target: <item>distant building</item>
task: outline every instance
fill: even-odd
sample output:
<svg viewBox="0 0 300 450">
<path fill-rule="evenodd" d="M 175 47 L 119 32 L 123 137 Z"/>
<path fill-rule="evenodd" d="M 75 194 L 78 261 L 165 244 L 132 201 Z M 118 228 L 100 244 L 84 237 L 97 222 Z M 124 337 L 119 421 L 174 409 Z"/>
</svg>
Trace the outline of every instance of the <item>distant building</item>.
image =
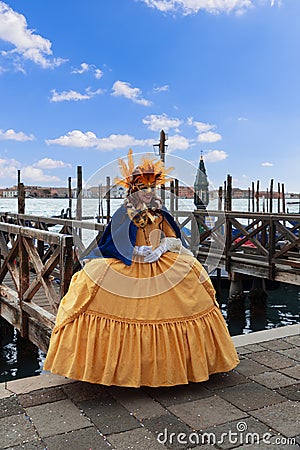
<svg viewBox="0 0 300 450">
<path fill-rule="evenodd" d="M 203 155 L 201 155 L 195 181 L 194 184 L 194 202 L 197 209 L 203 209 L 208 205 L 209 201 L 209 189 L 208 191 L 209 185 L 208 178 L 206 173 L 206 169 L 204 164 Z"/>
<path fill-rule="evenodd" d="M 125 188 L 123 186 L 119 185 L 113 185 L 111 189 L 110 194 L 112 198 L 125 198 L 127 194 L 127 192 Z"/>
<path fill-rule="evenodd" d="M 54 188 L 50 188 L 50 196 L 54 198 L 68 198 L 69 196 L 68 188 L 62 187 L 58 187 Z"/>
<path fill-rule="evenodd" d="M 178 196 L 179 198 L 192 199 L 194 198 L 194 189 L 193 187 L 185 186 L 178 186 Z"/>
<path fill-rule="evenodd" d="M 10 187 L 12 188 L 8 188 L 0 189 L 0 196 L 3 198 L 14 198 L 18 196 L 18 191 L 17 187 Z"/>
</svg>

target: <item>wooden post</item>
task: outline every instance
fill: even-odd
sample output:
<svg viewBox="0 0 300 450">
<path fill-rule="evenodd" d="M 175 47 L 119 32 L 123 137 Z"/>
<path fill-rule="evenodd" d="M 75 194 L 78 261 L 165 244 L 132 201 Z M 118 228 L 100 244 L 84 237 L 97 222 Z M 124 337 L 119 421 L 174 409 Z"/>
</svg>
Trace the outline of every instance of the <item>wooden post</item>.
<svg viewBox="0 0 300 450">
<path fill-rule="evenodd" d="M 173 216 L 174 214 L 174 181 L 172 181 L 174 180 L 170 181 L 170 212 Z"/>
<path fill-rule="evenodd" d="M 110 185 L 110 178 L 108 175 L 106 178 L 106 196 L 107 212 L 106 217 L 107 223 L 109 222 L 110 218 Z"/>
<path fill-rule="evenodd" d="M 72 219 L 72 192 L 71 181 L 71 177 L 68 177 L 68 189 L 69 205 L 69 219 Z"/>
<path fill-rule="evenodd" d="M 159 153 L 161 159 L 164 164 L 165 162 L 165 151 L 166 145 L 165 147 L 166 136 L 164 130 L 161 130 L 160 134 Z M 161 197 L 164 204 L 165 201 L 165 185 L 162 185 L 161 188 Z"/>
<path fill-rule="evenodd" d="M 259 183 L 260 185 L 259 180 L 257 180 L 257 184 L 256 195 L 256 211 L 259 212 Z"/>
<path fill-rule="evenodd" d="M 254 212 L 255 208 L 255 193 L 254 182 L 252 182 L 252 190 L 251 194 L 252 206 L 252 212 Z"/>
<path fill-rule="evenodd" d="M 280 188 L 280 184 L 278 181 L 278 197 L 277 208 L 277 212 L 280 213 L 280 203 L 281 195 Z"/>
<path fill-rule="evenodd" d="M 73 241 L 71 236 L 64 236 L 61 242 L 60 255 L 60 277 L 61 281 L 60 286 L 60 299 L 67 293 L 72 276 L 73 272 Z"/>
<path fill-rule="evenodd" d="M 99 184 L 98 189 L 98 216 L 97 221 L 98 223 L 103 222 L 103 211 L 102 194 L 102 184 Z"/>
<path fill-rule="evenodd" d="M 226 229 L 226 238 L 225 242 L 226 254 L 225 268 L 229 274 L 230 271 L 231 259 L 231 258 L 230 254 L 232 242 L 232 223 L 229 217 L 226 214 L 226 223 L 225 221 Z M 225 192 L 226 192 L 226 202 L 225 204 L 226 206 L 225 215 L 227 211 L 231 211 L 232 207 L 232 178 L 228 173 L 227 178 L 227 188 Z"/>
<path fill-rule="evenodd" d="M 76 219 L 78 220 L 82 220 L 82 166 L 77 166 L 77 193 L 76 212 Z"/>
<path fill-rule="evenodd" d="M 227 198 L 226 202 L 227 206 L 227 211 L 231 211 L 232 209 L 232 176 L 228 174 L 227 177 Z"/>
<path fill-rule="evenodd" d="M 24 312 L 22 307 L 23 305 L 23 298 L 25 293 L 29 286 L 29 260 L 23 240 L 26 239 L 19 234 L 19 262 L 20 266 L 19 271 L 19 298 L 20 302 L 21 314 L 20 333 L 23 338 L 28 339 L 28 315 Z"/>
<path fill-rule="evenodd" d="M 20 182 L 18 185 L 18 213 L 21 214 L 25 214 L 25 193 L 24 184 Z"/>
<path fill-rule="evenodd" d="M 218 207 L 217 205 L 218 210 L 222 210 L 222 201 L 223 197 L 222 186 L 219 186 L 218 193 Z"/>
<path fill-rule="evenodd" d="M 271 179 L 270 184 L 270 206 L 269 210 L 271 214 L 273 211 L 273 185 L 274 181 L 275 180 Z"/>
<path fill-rule="evenodd" d="M 219 301 L 220 302 L 222 298 L 221 279 L 221 269 L 217 267 L 216 272 L 216 285 L 215 283 L 216 297 L 217 301 Z"/>
<path fill-rule="evenodd" d="M 284 184 L 281 185 L 282 197 L 282 209 L 283 213 L 286 213 L 285 195 L 285 191 Z"/>
<path fill-rule="evenodd" d="M 243 289 L 243 285 L 242 278 L 241 274 L 234 272 L 229 273 L 230 283 L 228 302 L 228 308 L 227 310 L 228 314 L 228 318 L 244 317 L 245 313 L 245 294 Z"/>
<path fill-rule="evenodd" d="M 175 179 L 175 210 L 178 211 L 179 205 L 178 206 L 179 192 L 179 183 L 178 179 Z"/>
<path fill-rule="evenodd" d="M 272 218 L 270 218 L 269 227 L 269 253 L 268 257 L 269 269 L 269 278 L 270 280 L 274 280 L 275 276 L 275 265 L 273 262 L 273 257 L 275 253 L 276 235 L 276 230 L 274 222 Z"/>
<path fill-rule="evenodd" d="M 266 313 L 267 299 L 268 295 L 266 291 L 265 285 L 265 281 L 263 278 L 253 277 L 252 284 L 249 292 L 248 297 L 250 301 L 250 310 L 252 315 L 259 316 L 264 316 Z"/>
<path fill-rule="evenodd" d="M 76 206 L 76 220 L 82 220 L 82 166 L 77 166 L 77 187 Z M 81 239 L 82 237 L 82 230 L 81 228 L 77 228 L 79 238 Z"/>
<path fill-rule="evenodd" d="M 248 212 L 250 212 L 251 206 L 251 190 L 249 186 L 248 188 Z"/>
</svg>

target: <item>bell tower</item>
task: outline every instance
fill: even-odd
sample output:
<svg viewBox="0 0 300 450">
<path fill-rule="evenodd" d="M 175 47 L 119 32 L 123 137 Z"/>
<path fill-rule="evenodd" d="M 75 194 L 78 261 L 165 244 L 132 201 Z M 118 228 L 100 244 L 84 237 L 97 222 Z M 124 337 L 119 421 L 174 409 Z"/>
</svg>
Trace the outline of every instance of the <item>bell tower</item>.
<svg viewBox="0 0 300 450">
<path fill-rule="evenodd" d="M 201 155 L 194 185 L 194 202 L 197 209 L 205 209 L 209 202 L 209 189 L 208 191 L 209 184 L 205 166 L 202 152 L 201 150 Z"/>
</svg>

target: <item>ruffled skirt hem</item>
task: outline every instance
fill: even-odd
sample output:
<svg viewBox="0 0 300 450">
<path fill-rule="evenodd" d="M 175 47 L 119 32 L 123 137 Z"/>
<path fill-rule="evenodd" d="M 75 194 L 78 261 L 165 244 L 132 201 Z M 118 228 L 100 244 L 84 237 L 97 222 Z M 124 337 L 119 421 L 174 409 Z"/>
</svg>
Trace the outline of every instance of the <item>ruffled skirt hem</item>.
<svg viewBox="0 0 300 450">
<path fill-rule="evenodd" d="M 222 315 L 218 307 L 214 305 L 207 310 L 195 316 L 186 318 L 150 321 L 139 321 L 103 315 L 92 311 L 86 311 L 79 315 L 72 321 L 55 329 L 52 335 L 49 349 L 45 363 L 44 369 L 73 379 L 99 384 L 132 387 L 149 386 L 153 387 L 186 384 L 190 382 L 199 382 L 207 380 L 211 374 L 230 371 L 238 364 L 239 360 Z"/>
</svg>

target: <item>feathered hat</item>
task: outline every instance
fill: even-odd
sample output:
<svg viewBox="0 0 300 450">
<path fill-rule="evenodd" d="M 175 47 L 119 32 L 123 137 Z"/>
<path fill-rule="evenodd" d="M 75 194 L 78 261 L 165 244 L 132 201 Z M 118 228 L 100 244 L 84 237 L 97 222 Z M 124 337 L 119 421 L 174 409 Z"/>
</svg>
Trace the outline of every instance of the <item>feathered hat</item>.
<svg viewBox="0 0 300 450">
<path fill-rule="evenodd" d="M 122 158 L 118 159 L 120 170 L 123 178 L 119 177 L 114 180 L 115 184 L 123 185 L 127 189 L 129 194 L 141 189 L 149 187 L 154 187 L 158 185 L 162 185 L 171 180 L 167 175 L 173 168 L 166 169 L 163 162 L 154 158 L 143 156 L 139 165 L 136 168 L 135 166 L 132 154 L 132 149 L 130 149 L 127 156 L 128 160 L 128 165 Z"/>
</svg>

